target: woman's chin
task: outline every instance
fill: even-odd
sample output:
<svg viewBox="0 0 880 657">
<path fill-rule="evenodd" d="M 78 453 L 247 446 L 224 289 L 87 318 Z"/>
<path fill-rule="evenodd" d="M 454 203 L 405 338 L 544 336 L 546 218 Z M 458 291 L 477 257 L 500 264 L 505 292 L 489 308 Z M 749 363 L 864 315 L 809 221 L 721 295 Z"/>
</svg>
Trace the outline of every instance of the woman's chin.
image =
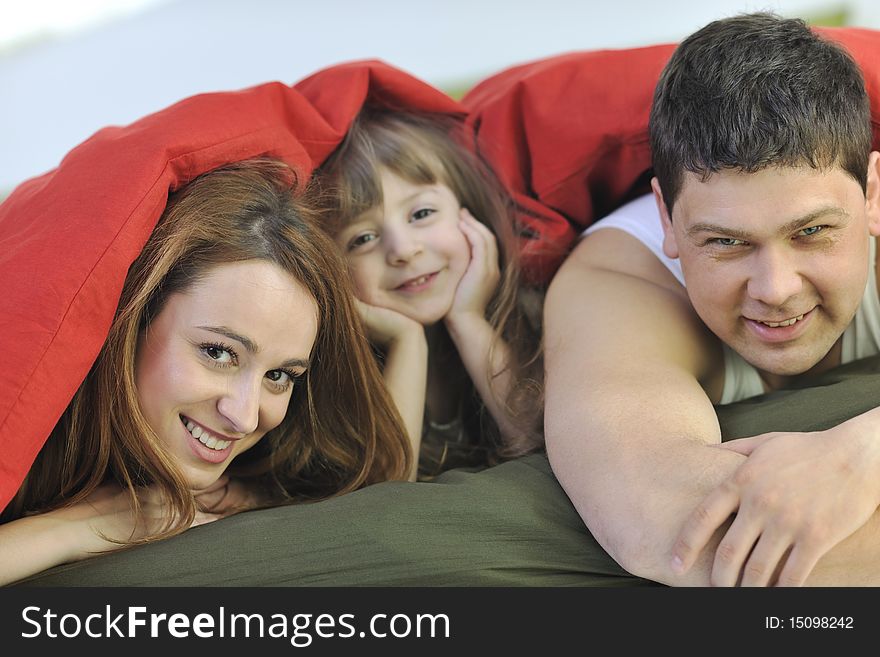
<svg viewBox="0 0 880 657">
<path fill-rule="evenodd" d="M 192 491 L 197 492 L 208 489 L 216 483 L 222 474 L 222 472 L 209 472 L 197 471 L 193 469 L 188 469 L 183 473 L 188 488 Z"/>
</svg>

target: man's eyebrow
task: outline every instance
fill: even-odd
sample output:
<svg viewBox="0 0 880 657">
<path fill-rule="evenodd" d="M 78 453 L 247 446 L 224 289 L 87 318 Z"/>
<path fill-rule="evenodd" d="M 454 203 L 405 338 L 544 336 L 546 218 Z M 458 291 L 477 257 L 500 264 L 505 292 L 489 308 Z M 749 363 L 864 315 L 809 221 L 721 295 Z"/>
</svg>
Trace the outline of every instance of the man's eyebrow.
<svg viewBox="0 0 880 657">
<path fill-rule="evenodd" d="M 254 354 L 259 353 L 260 347 L 251 339 L 234 331 L 224 326 L 198 326 L 197 328 L 222 335 L 243 345 L 248 352 Z M 309 364 L 309 359 L 294 358 L 284 361 L 281 366 L 284 367 L 297 367 L 308 368 Z"/>
<path fill-rule="evenodd" d="M 830 216 L 837 216 L 843 219 L 849 219 L 849 214 L 844 209 L 837 206 L 829 206 L 814 210 L 806 215 L 792 220 L 780 227 L 779 234 L 784 235 L 794 232 L 810 224 L 823 217 Z M 699 222 L 687 228 L 686 235 L 691 236 L 706 232 L 723 234 L 737 239 L 748 240 L 751 236 L 748 232 L 734 228 L 718 225 L 708 222 Z"/>
</svg>

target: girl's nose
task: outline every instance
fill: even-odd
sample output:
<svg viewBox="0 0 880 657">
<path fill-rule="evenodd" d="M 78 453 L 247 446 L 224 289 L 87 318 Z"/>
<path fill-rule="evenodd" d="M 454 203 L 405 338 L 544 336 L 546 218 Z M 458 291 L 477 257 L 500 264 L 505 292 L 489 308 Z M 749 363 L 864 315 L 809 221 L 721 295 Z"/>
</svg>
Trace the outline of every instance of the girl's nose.
<svg viewBox="0 0 880 657">
<path fill-rule="evenodd" d="M 395 265 L 406 264 L 424 250 L 420 239 L 408 228 L 398 230 L 385 234 L 386 244 L 386 259 L 389 265 Z"/>
</svg>

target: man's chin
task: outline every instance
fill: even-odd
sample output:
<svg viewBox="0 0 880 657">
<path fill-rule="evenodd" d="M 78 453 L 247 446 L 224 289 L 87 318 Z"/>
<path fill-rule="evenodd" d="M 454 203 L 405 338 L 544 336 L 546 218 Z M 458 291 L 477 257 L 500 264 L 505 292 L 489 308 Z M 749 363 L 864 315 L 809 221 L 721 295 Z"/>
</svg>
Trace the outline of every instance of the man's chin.
<svg viewBox="0 0 880 657">
<path fill-rule="evenodd" d="M 796 377 L 807 374 L 818 373 L 831 366 L 822 367 L 822 362 L 828 352 L 820 353 L 805 353 L 801 350 L 794 348 L 790 350 L 777 350 L 772 353 L 753 353 L 749 354 L 739 353 L 743 358 L 763 374 L 766 381 L 771 382 L 773 378 L 785 378 Z M 773 385 L 774 388 L 782 386 Z"/>
</svg>

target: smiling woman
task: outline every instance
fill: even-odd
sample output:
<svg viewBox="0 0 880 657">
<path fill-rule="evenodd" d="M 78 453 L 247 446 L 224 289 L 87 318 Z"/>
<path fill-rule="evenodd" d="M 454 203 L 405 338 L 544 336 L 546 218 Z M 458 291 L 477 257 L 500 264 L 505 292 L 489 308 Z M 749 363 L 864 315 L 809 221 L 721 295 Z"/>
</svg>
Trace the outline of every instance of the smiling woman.
<svg viewBox="0 0 880 657">
<path fill-rule="evenodd" d="M 269 160 L 251 160 L 203 174 L 173 195 L 162 218 L 126 277 L 114 322 L 97 360 L 37 458 L 15 498 L 3 513 L 0 529 L 0 583 L 9 583 L 43 569 L 128 545 L 160 539 L 238 511 L 275 504 L 327 498 L 380 481 L 405 478 L 410 466 L 409 443 L 358 325 L 342 263 L 329 239 L 315 228 L 306 204 L 294 196 L 298 181 L 288 166 Z"/>
<path fill-rule="evenodd" d="M 135 370 L 141 410 L 166 451 L 174 456 L 189 485 L 196 490 L 210 487 L 232 459 L 255 445 L 271 429 L 282 423 L 293 392 L 295 379 L 304 376 L 317 331 L 317 309 L 313 297 L 294 278 L 275 264 L 260 259 L 217 265 L 187 291 L 171 295 L 149 329 L 141 334 Z"/>
</svg>

